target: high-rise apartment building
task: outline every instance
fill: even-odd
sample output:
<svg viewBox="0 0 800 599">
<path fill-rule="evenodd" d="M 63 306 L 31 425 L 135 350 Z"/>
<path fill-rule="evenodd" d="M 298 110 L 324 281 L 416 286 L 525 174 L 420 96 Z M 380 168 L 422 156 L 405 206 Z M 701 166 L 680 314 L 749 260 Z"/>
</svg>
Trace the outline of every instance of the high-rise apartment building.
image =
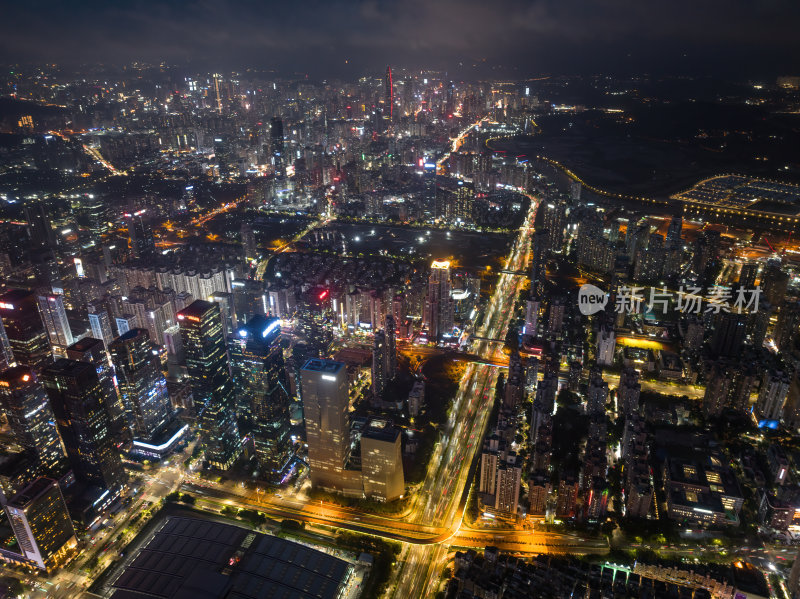
<svg viewBox="0 0 800 599">
<path fill-rule="evenodd" d="M 506 458 L 498 467 L 497 472 L 497 478 L 494 507 L 497 512 L 511 516 L 516 516 L 519 500 L 521 477 L 521 465 L 517 462 L 521 462 L 515 454 L 511 453 Z"/>
<path fill-rule="evenodd" d="M 646 246 L 640 245 L 637 250 L 633 276 L 635 281 L 649 282 L 653 283 L 658 281 L 662 274 L 664 265 L 664 238 L 660 234 L 654 233 L 649 236 Z"/>
<path fill-rule="evenodd" d="M 755 413 L 759 420 L 774 421 L 778 421 L 781 419 L 791 383 L 791 377 L 784 371 L 773 368 L 769 368 L 764 372 L 755 409 Z"/>
<path fill-rule="evenodd" d="M 93 337 L 102 340 L 106 348 L 110 345 L 114 338 L 110 316 L 104 302 L 95 300 L 88 302 L 87 306 L 88 310 L 88 318 Z"/>
<path fill-rule="evenodd" d="M 586 412 L 590 415 L 595 414 L 606 414 L 606 404 L 608 396 L 608 383 L 603 380 L 601 370 L 596 367 L 592 369 L 587 394 Z"/>
<path fill-rule="evenodd" d="M 431 266 L 428 287 L 428 293 L 425 304 L 424 325 L 428 331 L 428 340 L 439 343 L 445 336 L 451 336 L 454 322 L 454 308 L 451 296 L 450 263 L 446 261 L 434 261 Z"/>
<path fill-rule="evenodd" d="M 537 228 L 533 235 L 532 246 L 533 251 L 531 273 L 530 280 L 531 298 L 538 298 L 543 292 L 546 279 L 546 269 L 547 259 L 549 255 L 551 238 L 549 229 L 543 228 Z"/>
<path fill-rule="evenodd" d="M 735 312 L 722 313 L 716 318 L 718 319 L 712 335 L 710 346 L 711 351 L 714 356 L 733 357 L 738 356 L 742 349 L 745 340 L 747 319 L 745 314 L 739 314 Z"/>
<path fill-rule="evenodd" d="M 118 333 L 120 336 L 126 333 L 130 330 L 139 327 L 138 317 L 134 314 L 126 313 L 120 315 L 115 318 L 115 321 Z"/>
<path fill-rule="evenodd" d="M 773 336 L 777 347 L 781 352 L 790 353 L 794 347 L 800 334 L 800 301 L 795 301 L 781 306 L 778 316 Z"/>
<path fill-rule="evenodd" d="M 549 251 L 560 252 L 563 248 L 564 231 L 567 223 L 566 206 L 561 202 L 551 202 L 553 203 L 542 204 L 539 208 L 543 210 L 543 228 L 547 233 L 547 247 Z"/>
<path fill-rule="evenodd" d="M 596 359 L 598 364 L 605 366 L 611 366 L 614 361 L 616 342 L 616 338 L 614 328 L 611 324 L 603 322 L 600 327 L 597 334 L 597 354 Z"/>
<path fill-rule="evenodd" d="M 627 417 L 632 414 L 639 412 L 641 388 L 638 371 L 629 367 L 625 367 L 620 375 L 619 384 L 617 391 L 617 397 L 618 411 Z"/>
<path fill-rule="evenodd" d="M 788 287 L 790 278 L 789 273 L 784 270 L 780 260 L 772 259 L 768 261 L 761 280 L 761 287 L 764 299 L 772 305 L 778 307 L 782 305 L 787 296 Z"/>
</svg>

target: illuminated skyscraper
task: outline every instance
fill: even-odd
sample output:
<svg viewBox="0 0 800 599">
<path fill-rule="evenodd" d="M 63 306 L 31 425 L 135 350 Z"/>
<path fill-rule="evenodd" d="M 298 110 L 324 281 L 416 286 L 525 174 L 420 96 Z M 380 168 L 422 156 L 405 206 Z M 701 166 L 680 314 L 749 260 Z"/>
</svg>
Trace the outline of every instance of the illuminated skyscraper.
<svg viewBox="0 0 800 599">
<path fill-rule="evenodd" d="M 546 276 L 546 269 L 547 259 L 549 252 L 549 246 L 550 234 L 548 229 L 540 228 L 535 231 L 533 238 L 533 251 L 530 289 L 533 299 L 543 293 Z"/>
<path fill-rule="evenodd" d="M 0 320 L 0 371 L 4 370 L 10 367 L 15 361 L 14 355 L 7 335 L 2 320 Z"/>
<path fill-rule="evenodd" d="M 84 232 L 88 233 L 87 237 L 96 243 L 100 241 L 101 235 L 108 232 L 109 228 L 109 220 L 108 209 L 103 194 L 83 193 L 72 202 L 73 213 L 75 214 L 77 223 Z"/>
<path fill-rule="evenodd" d="M 542 223 L 543 229 L 547 231 L 547 247 L 549 251 L 560 253 L 563 247 L 564 231 L 567 224 L 566 206 L 562 202 L 554 201 L 556 202 L 544 204 L 540 207 L 544 210 Z"/>
<path fill-rule="evenodd" d="M 344 363 L 327 360 L 313 359 L 307 361 L 300 371 L 301 393 L 303 404 L 311 482 L 315 486 L 331 490 L 362 494 L 361 473 L 344 470 L 349 453 L 350 432 L 348 411 L 349 407 L 349 392 L 347 370 Z"/>
<path fill-rule="evenodd" d="M 774 306 L 781 306 L 786 298 L 790 278 L 789 273 L 784 270 L 780 260 L 776 259 L 769 259 L 765 268 L 760 285 L 763 291 L 763 298 Z"/>
<path fill-rule="evenodd" d="M 117 491 L 124 485 L 127 479 L 112 435 L 108 405 L 113 400 L 108 394 L 108 389 L 102 385 L 95 366 L 91 363 L 60 359 L 42 372 L 42 381 L 47 392 L 66 451 L 76 477 L 88 483 L 108 490 Z"/>
<path fill-rule="evenodd" d="M 61 565 L 77 551 L 77 541 L 73 525 L 57 481 L 49 478 L 39 478 L 9 500 L 5 508 L 8 519 L 24 556 L 43 570 L 51 571 Z"/>
<path fill-rule="evenodd" d="M 114 374 L 106 348 L 101 340 L 90 337 L 84 337 L 67 348 L 66 354 L 68 359 L 93 364 L 104 394 L 108 398 L 107 407 L 110 419 L 110 426 L 112 437 L 118 441 L 129 440 L 131 434 L 117 388 L 114 382 Z"/>
<path fill-rule="evenodd" d="M 38 304 L 41 317 L 46 329 L 51 347 L 56 354 L 63 356 L 67 347 L 73 343 L 73 339 L 66 313 L 64 305 L 64 299 L 62 295 L 54 294 L 43 295 L 38 297 Z"/>
<path fill-rule="evenodd" d="M 384 104 L 385 117 L 387 121 L 387 126 L 390 126 L 394 119 L 393 115 L 394 101 L 393 81 L 391 67 L 387 65 L 384 81 L 385 90 Z"/>
<path fill-rule="evenodd" d="M 134 328 L 138 328 L 139 324 L 137 316 L 133 314 L 126 313 L 116 317 L 115 321 L 118 333 L 120 336 Z"/>
<path fill-rule="evenodd" d="M 239 414 L 252 423 L 256 455 L 266 475 L 279 471 L 291 454 L 289 411 L 289 394 L 282 348 L 280 322 L 277 318 L 257 315 L 239 330 L 231 342 L 231 362 L 236 392 Z"/>
<path fill-rule="evenodd" d="M 391 315 L 387 315 L 385 319 L 385 331 L 387 348 L 386 357 L 386 363 L 387 379 L 391 380 L 395 378 L 397 374 L 397 361 L 396 338 L 396 325 L 395 318 Z"/>
<path fill-rule="evenodd" d="M 283 123 L 281 119 L 277 117 L 272 117 L 270 129 L 271 140 L 272 158 L 275 176 L 280 177 L 285 176 L 285 171 L 286 163 L 284 153 L 285 140 Z"/>
<path fill-rule="evenodd" d="M 386 335 L 384 331 L 380 330 L 375 332 L 373 340 L 372 386 L 372 393 L 374 398 L 380 399 L 385 389 L 387 381 L 387 346 Z"/>
<path fill-rule="evenodd" d="M 55 418 L 46 393 L 32 370 L 24 366 L 17 366 L 0 373 L 0 404 L 5 412 L 16 443 L 30 453 L 37 465 L 37 469 L 42 475 L 58 477 L 64 474 L 66 463 L 55 422 Z"/>
<path fill-rule="evenodd" d="M 157 356 L 153 354 L 154 346 L 146 329 L 137 328 L 129 331 L 112 342 L 109 349 L 116 373 L 119 392 L 129 425 L 135 439 L 150 440 L 169 423 L 171 415 L 171 407 L 165 379 L 161 371 Z"/>
<path fill-rule="evenodd" d="M 391 421 L 379 419 L 371 419 L 364 428 L 361 437 L 361 458 L 364 492 L 367 497 L 383 501 L 391 501 L 400 497 L 405 493 L 405 487 L 403 469 L 400 430 L 393 426 Z"/>
<path fill-rule="evenodd" d="M 25 205 L 23 209 L 28 226 L 28 231 L 32 246 L 35 248 L 54 248 L 57 244 L 57 240 L 44 204 L 41 200 L 34 203 Z"/>
<path fill-rule="evenodd" d="M 156 254 L 156 248 L 152 228 L 152 224 L 146 214 L 146 210 L 142 209 L 132 213 L 127 213 L 124 215 L 127 222 L 132 254 L 134 258 L 150 260 L 154 258 Z"/>
<path fill-rule="evenodd" d="M 92 301 L 87 303 L 88 311 L 88 318 L 92 332 L 92 336 L 103 341 L 105 347 L 108 347 L 114 338 L 110 316 L 103 301 Z"/>
<path fill-rule="evenodd" d="M 439 342 L 443 336 L 452 334 L 454 320 L 454 308 L 451 296 L 450 263 L 446 261 L 434 261 L 431 266 L 428 288 L 428 293 L 425 304 L 424 325 L 427 327 L 430 341 Z"/>
<path fill-rule="evenodd" d="M 218 166 L 220 179 L 227 179 L 230 175 L 230 164 L 233 157 L 230 141 L 226 137 L 223 136 L 214 138 L 214 154 Z"/>
<path fill-rule="evenodd" d="M 17 363 L 39 370 L 52 361 L 47 335 L 38 309 L 35 295 L 31 291 L 12 289 L 0 295 L 0 313 L 14 358 Z"/>
<path fill-rule="evenodd" d="M 218 113 L 222 114 L 223 107 L 222 102 L 222 98 L 220 89 L 220 85 L 222 80 L 222 74 L 214 74 L 213 77 L 214 86 L 215 102 L 215 107 Z"/>
<path fill-rule="evenodd" d="M 669 248 L 679 247 L 682 243 L 682 229 L 683 221 L 681 216 L 676 216 L 672 218 L 668 229 L 665 242 L 666 247 Z"/>
<path fill-rule="evenodd" d="M 252 226 L 248 223 L 243 223 L 240 229 L 243 257 L 246 263 L 258 257 L 257 256 L 257 248 L 255 235 Z"/>
<path fill-rule="evenodd" d="M 234 390 L 231 378 L 220 310 L 218 304 L 197 299 L 177 315 L 181 330 L 183 345 L 185 349 L 187 371 L 200 424 L 206 459 L 212 467 L 225 470 L 231 467 L 242 451 L 241 441 L 236 421 L 236 407 Z"/>
</svg>

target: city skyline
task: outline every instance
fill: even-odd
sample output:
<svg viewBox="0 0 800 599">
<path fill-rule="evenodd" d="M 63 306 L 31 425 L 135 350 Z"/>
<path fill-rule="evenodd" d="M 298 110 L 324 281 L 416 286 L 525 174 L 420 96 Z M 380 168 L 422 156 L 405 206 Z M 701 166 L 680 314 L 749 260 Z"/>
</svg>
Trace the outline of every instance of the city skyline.
<svg viewBox="0 0 800 599">
<path fill-rule="evenodd" d="M 327 599 L 650 597 L 800 599 L 800 140 L 799 5 L 788 0 L 654 3 L 533 0 L 260 4 L 244 0 L 61 4 L 10 5 L 0 28 L 0 104 L 0 590 L 24 599 L 289 597 Z"/>
</svg>

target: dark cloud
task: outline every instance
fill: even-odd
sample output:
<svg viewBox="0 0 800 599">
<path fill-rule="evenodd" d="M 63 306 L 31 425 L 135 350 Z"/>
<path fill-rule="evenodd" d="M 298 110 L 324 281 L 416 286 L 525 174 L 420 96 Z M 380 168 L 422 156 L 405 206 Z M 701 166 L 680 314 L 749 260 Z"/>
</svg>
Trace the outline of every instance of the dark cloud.
<svg viewBox="0 0 800 599">
<path fill-rule="evenodd" d="M 463 72 L 486 72 L 499 63 L 522 74 L 546 71 L 600 71 L 631 69 L 779 72 L 792 66 L 800 51 L 800 1 L 787 0 L 430 0 L 342 2 L 316 0 L 274 3 L 242 0 L 71 2 L 47 0 L 36 2 L 6 2 L 0 27 L 0 55 L 9 60 L 73 62 L 184 61 L 223 66 L 261 66 L 315 74 L 354 75 L 364 69 L 378 70 L 386 62 L 411 67 L 429 66 Z"/>
</svg>

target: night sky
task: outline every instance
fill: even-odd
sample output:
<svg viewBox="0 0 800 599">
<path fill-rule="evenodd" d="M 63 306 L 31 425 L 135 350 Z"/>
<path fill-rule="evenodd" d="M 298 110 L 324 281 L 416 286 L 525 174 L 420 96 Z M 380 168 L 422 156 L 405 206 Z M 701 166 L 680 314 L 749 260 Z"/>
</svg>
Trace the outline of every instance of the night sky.
<svg viewBox="0 0 800 599">
<path fill-rule="evenodd" d="M 0 61 L 79 63 L 147 61 L 191 64 L 202 68 L 275 68 L 283 74 L 306 73 L 311 76 L 354 77 L 370 71 L 380 72 L 386 63 L 409 68 L 427 67 L 447 70 L 453 77 L 531 75 L 542 73 L 645 72 L 673 74 L 767 75 L 800 73 L 800 0 L 413 0 L 349 2 L 289 0 L 281 3 L 236 0 L 174 1 L 43 1 L 11 2 L 4 0 L 0 14 Z"/>
</svg>

